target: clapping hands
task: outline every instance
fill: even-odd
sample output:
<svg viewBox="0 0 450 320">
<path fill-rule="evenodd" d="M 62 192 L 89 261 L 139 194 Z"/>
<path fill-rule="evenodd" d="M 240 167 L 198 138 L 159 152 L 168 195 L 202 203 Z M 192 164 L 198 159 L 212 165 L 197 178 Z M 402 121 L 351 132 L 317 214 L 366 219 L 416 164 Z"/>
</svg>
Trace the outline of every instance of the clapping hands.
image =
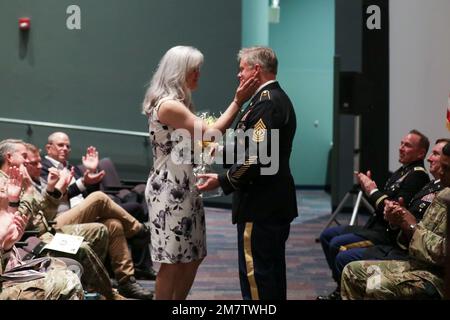
<svg viewBox="0 0 450 320">
<path fill-rule="evenodd" d="M 384 217 L 385 220 L 388 221 L 391 226 L 399 226 L 399 227 L 403 224 L 415 224 L 417 221 L 413 214 L 407 210 L 404 206 L 404 200 L 400 197 L 398 202 L 395 201 L 385 200 Z"/>
<path fill-rule="evenodd" d="M 13 166 L 9 168 L 8 173 L 9 178 L 7 179 L 6 180 L 6 186 L 8 202 L 18 202 L 20 199 L 20 195 L 22 190 L 23 176 L 23 172 L 27 170 L 26 169 L 24 170 L 15 166 Z M 28 179 L 29 177 L 27 173 Z"/>
<path fill-rule="evenodd" d="M 91 146 L 87 148 L 86 155 L 82 157 L 82 162 L 86 170 L 84 174 L 83 179 L 84 184 L 89 185 L 99 184 L 105 175 L 105 170 L 96 173 L 99 162 L 99 156 L 97 151 L 95 147 Z"/>
<path fill-rule="evenodd" d="M 360 184 L 361 188 L 365 193 L 366 195 L 370 195 L 370 194 L 373 190 L 377 188 L 377 186 L 375 182 L 371 179 L 371 174 L 370 170 L 366 172 L 366 174 L 359 172 L 355 171 L 355 175 L 359 184 Z"/>
<path fill-rule="evenodd" d="M 94 172 L 96 172 L 99 162 L 99 158 L 98 153 L 95 147 L 91 146 L 87 148 L 86 155 L 82 156 L 82 162 L 87 171 Z"/>
<path fill-rule="evenodd" d="M 22 216 L 19 212 L 11 213 L 6 210 L 0 209 L 1 213 L 0 214 L 0 245 L 3 250 L 9 250 L 15 243 L 21 239 L 25 230 L 26 226 L 28 222 L 28 216 Z"/>
<path fill-rule="evenodd" d="M 20 198 L 20 194 L 22 187 L 22 175 L 19 168 L 15 167 L 11 167 L 8 173 L 10 178 L 0 178 L 0 247 L 4 250 L 9 250 L 22 236 L 28 221 L 28 217 L 22 215 L 18 212 L 12 212 L 8 211 L 8 202 L 18 202 Z"/>
<path fill-rule="evenodd" d="M 83 180 L 84 184 L 89 185 L 99 184 L 105 175 L 106 174 L 104 170 L 101 171 L 97 173 L 91 172 L 90 173 L 87 169 L 84 174 Z"/>
<path fill-rule="evenodd" d="M 98 163 L 98 153 L 96 148 L 92 146 L 91 146 L 87 148 L 86 153 L 81 159 L 83 163 L 83 165 L 88 171 L 93 172 L 97 171 Z"/>
</svg>

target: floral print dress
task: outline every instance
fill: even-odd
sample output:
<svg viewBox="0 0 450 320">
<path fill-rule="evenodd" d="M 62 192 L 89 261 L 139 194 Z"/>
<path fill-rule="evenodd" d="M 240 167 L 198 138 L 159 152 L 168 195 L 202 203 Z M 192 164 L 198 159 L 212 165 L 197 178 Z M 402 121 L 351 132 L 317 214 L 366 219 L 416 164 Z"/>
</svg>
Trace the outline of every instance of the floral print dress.
<svg viewBox="0 0 450 320">
<path fill-rule="evenodd" d="M 153 167 L 150 172 L 146 188 L 145 195 L 149 210 L 151 233 L 151 255 L 154 262 L 173 264 L 174 263 L 185 263 L 200 259 L 206 256 L 206 239 L 205 218 L 202 200 L 198 191 L 194 186 L 195 182 L 192 163 L 178 164 L 177 157 L 184 157 L 176 147 L 177 142 L 171 139 L 174 128 L 163 124 L 159 121 L 157 113 L 161 103 L 169 99 L 163 99 L 148 113 L 149 130 L 153 153 Z"/>
</svg>

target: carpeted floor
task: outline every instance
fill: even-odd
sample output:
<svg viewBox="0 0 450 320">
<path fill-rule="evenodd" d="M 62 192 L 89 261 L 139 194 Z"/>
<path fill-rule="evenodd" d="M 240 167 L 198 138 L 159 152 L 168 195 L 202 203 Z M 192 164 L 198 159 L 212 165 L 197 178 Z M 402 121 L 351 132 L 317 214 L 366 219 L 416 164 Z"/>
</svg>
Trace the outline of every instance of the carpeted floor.
<svg viewBox="0 0 450 320">
<path fill-rule="evenodd" d="M 331 292 L 335 287 L 334 283 L 322 252 L 320 244 L 315 242 L 320 233 L 331 214 L 330 198 L 328 194 L 323 191 L 309 191 L 301 190 L 297 192 L 300 216 L 293 222 L 287 244 L 286 255 L 288 291 L 288 300 L 295 300 L 315 299 L 317 295 Z M 200 267 L 188 299 L 193 300 L 240 300 L 241 296 L 238 277 L 236 233 L 236 228 L 231 223 L 231 214 L 229 209 L 206 208 L 208 255 Z M 349 215 L 343 213 L 339 218 L 340 222 L 345 222 L 349 219 Z M 153 288 L 155 282 L 141 281 L 146 287 Z"/>
</svg>

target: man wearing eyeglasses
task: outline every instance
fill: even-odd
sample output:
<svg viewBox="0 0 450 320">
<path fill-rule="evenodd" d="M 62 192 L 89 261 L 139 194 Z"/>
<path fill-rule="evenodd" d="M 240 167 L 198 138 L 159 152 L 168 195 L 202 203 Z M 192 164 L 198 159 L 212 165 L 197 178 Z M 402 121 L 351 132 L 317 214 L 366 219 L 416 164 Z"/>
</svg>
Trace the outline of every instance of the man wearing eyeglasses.
<svg viewBox="0 0 450 320">
<path fill-rule="evenodd" d="M 84 173 L 76 166 L 70 166 L 68 160 L 71 149 L 69 136 L 62 132 L 57 132 L 50 134 L 46 148 L 47 154 L 42 161 L 42 168 L 41 177 L 45 183 L 49 172 L 49 168 L 55 167 L 60 170 L 67 168 L 73 171 L 74 177 L 68 188 L 66 197 L 63 200 L 58 208 L 58 212 L 63 212 L 77 205 L 89 194 L 100 189 L 99 184 L 105 175 L 105 171 L 96 172 L 98 164 L 98 153 L 95 147 L 88 147 L 86 155 L 82 157 L 82 162 L 86 169 Z"/>
<path fill-rule="evenodd" d="M 68 160 L 70 153 L 70 141 L 68 135 L 62 132 L 55 132 L 50 135 L 46 146 L 47 154 L 42 161 L 41 181 L 47 181 L 50 168 L 56 168 L 60 170 L 67 169 L 73 171 L 73 177 L 63 197 L 65 204 L 58 207 L 58 214 L 55 219 L 57 227 L 74 224 L 94 222 L 103 223 L 108 228 L 109 238 L 109 245 L 108 252 L 111 259 L 111 265 L 117 281 L 119 293 L 127 298 L 146 299 L 152 299 L 152 293 L 140 286 L 135 280 L 135 270 L 128 246 L 127 239 L 133 244 L 143 246 L 148 244 L 150 240 L 150 231 L 148 227 L 137 220 L 123 208 L 117 204 L 104 193 L 99 191 L 99 183 L 105 175 L 104 171 L 97 172 L 98 160 L 98 153 L 94 147 L 89 147 L 85 156 L 81 158 L 86 170 L 83 174 L 78 167 L 69 165 Z"/>
</svg>

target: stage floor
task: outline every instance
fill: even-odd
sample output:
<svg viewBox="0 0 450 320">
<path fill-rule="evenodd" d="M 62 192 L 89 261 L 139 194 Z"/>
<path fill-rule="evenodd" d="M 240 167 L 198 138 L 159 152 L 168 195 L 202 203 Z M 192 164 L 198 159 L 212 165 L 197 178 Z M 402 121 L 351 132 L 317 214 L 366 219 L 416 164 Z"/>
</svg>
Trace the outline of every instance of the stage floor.
<svg viewBox="0 0 450 320">
<path fill-rule="evenodd" d="M 314 299 L 317 295 L 329 293 L 334 290 L 335 286 L 321 249 L 320 244 L 315 242 L 331 213 L 330 196 L 326 192 L 318 190 L 298 190 L 297 195 L 300 215 L 292 224 L 286 250 L 288 300 L 305 300 Z M 206 215 L 208 254 L 198 271 L 196 279 L 188 298 L 190 300 L 241 300 L 238 275 L 236 233 L 236 228 L 231 223 L 231 210 L 215 208 L 205 208 Z M 350 214 L 341 214 L 338 220 L 343 223 L 348 223 Z M 147 281 L 139 281 L 147 287 L 154 288 L 154 282 Z M 155 269 L 159 268 L 155 264 Z"/>
</svg>

